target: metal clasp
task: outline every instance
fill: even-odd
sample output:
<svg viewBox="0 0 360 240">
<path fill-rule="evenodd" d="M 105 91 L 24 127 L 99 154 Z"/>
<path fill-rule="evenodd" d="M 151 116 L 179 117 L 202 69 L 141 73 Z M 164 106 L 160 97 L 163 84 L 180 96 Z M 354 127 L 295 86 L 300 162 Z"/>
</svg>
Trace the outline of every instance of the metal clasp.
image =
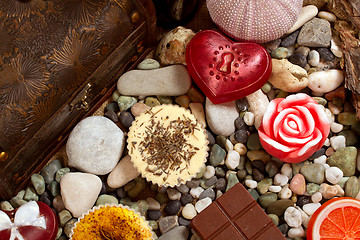
<svg viewBox="0 0 360 240">
<path fill-rule="evenodd" d="M 90 91 L 92 86 L 91 83 L 88 83 L 80 93 L 75 98 L 69 105 L 70 106 L 70 110 L 75 110 L 73 109 L 79 110 L 84 109 L 82 110 L 88 111 L 89 109 L 89 104 L 90 98 L 89 100 L 90 95 Z"/>
</svg>

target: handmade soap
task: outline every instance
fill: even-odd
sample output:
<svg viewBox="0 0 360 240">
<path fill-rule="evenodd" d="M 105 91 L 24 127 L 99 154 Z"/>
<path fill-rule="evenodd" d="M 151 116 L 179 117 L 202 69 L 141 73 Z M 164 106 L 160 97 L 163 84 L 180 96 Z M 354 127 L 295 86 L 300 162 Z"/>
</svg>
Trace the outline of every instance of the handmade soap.
<svg viewBox="0 0 360 240">
<path fill-rule="evenodd" d="M 226 102 L 242 98 L 254 92 L 259 89 L 266 83 L 270 76 L 272 67 L 271 62 L 271 58 L 266 49 L 255 43 L 244 43 L 234 42 L 227 38 L 221 33 L 211 30 L 205 30 L 196 34 L 188 44 L 186 52 L 186 61 L 188 68 L 190 74 L 198 86 L 211 101 L 215 104 Z"/>
<path fill-rule="evenodd" d="M 245 240 L 249 239 L 260 240 L 285 240 L 285 238 L 272 221 L 260 207 L 240 182 L 238 183 L 199 214 L 192 220 L 191 225 L 200 238 L 204 240 L 225 240 L 234 239 Z"/>
</svg>

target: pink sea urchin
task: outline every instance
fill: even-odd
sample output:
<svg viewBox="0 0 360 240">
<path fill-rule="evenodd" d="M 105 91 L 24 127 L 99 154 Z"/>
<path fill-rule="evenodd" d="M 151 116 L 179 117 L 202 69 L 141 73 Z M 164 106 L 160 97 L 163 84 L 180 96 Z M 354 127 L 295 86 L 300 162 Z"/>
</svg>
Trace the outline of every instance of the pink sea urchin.
<svg viewBox="0 0 360 240">
<path fill-rule="evenodd" d="M 301 0 L 207 0 L 207 7 L 211 17 L 215 24 L 226 34 L 231 37 L 241 41 L 266 42 L 279 38 L 291 28 L 296 21 L 301 10 L 303 1 Z"/>
</svg>

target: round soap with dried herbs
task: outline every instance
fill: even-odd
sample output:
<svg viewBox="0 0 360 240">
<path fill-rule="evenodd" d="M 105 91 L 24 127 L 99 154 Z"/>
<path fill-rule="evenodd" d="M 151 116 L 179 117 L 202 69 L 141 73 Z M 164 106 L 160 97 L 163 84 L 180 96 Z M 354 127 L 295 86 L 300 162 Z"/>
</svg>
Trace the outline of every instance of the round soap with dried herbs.
<svg viewBox="0 0 360 240">
<path fill-rule="evenodd" d="M 188 181 L 198 173 L 206 161 L 208 146 L 207 134 L 202 125 L 198 122 L 193 114 L 188 110 L 179 106 L 170 105 L 160 105 L 152 108 L 142 114 L 136 118 L 129 130 L 127 143 L 128 145 L 129 154 L 134 165 L 144 178 L 161 186 L 168 186 L 172 187 Z"/>
</svg>

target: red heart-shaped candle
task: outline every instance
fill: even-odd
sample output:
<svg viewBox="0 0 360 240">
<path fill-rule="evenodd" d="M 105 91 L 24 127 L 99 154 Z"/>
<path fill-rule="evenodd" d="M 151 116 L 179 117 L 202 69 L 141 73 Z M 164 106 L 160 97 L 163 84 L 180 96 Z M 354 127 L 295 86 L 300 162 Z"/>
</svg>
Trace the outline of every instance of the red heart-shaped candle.
<svg viewBox="0 0 360 240">
<path fill-rule="evenodd" d="M 259 89 L 266 83 L 270 76 L 272 67 L 271 62 L 271 58 L 266 49 L 259 44 L 246 42 L 234 42 L 218 32 L 211 30 L 205 30 L 196 34 L 188 44 L 186 54 L 186 62 L 190 74 L 198 86 L 211 101 L 215 104 L 226 102 L 242 98 L 254 92 Z"/>
<path fill-rule="evenodd" d="M 58 221 L 57 217 L 54 212 L 49 206 L 44 203 L 40 202 L 31 201 L 12 211 L 0 211 L 0 239 L 3 240 L 15 239 L 28 240 L 54 240 L 57 234 L 58 230 Z"/>
</svg>

